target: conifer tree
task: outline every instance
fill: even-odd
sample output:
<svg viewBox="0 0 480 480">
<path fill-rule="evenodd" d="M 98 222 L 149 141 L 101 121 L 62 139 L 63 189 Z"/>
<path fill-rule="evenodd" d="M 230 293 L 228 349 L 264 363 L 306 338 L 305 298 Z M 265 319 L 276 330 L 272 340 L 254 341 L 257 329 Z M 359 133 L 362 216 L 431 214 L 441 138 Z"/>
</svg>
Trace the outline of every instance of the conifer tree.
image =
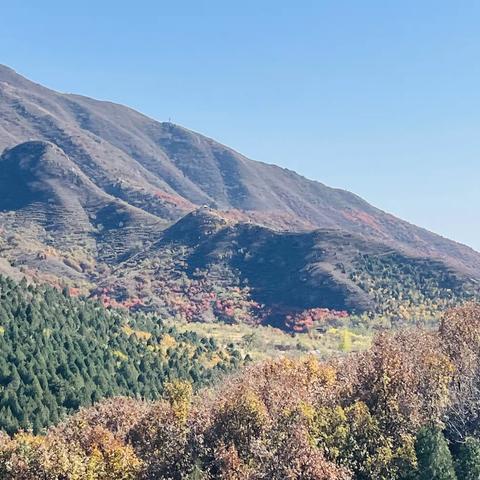
<svg viewBox="0 0 480 480">
<path fill-rule="evenodd" d="M 480 479 L 480 439 L 470 437 L 466 439 L 465 443 L 460 446 L 457 456 L 456 467 L 457 476 L 459 480 L 476 480 Z"/>
<path fill-rule="evenodd" d="M 47 426 L 58 422 L 61 418 L 82 406 L 87 406 L 106 397 L 117 395 L 141 396 L 153 400 L 160 396 L 167 381 L 179 378 L 198 385 L 210 382 L 221 372 L 235 368 L 238 363 L 238 352 L 233 351 L 214 367 L 204 368 L 203 363 L 209 364 L 209 357 L 217 353 L 217 345 L 199 336 L 179 334 L 175 329 L 165 327 L 160 319 L 139 313 L 131 314 L 124 310 L 106 309 L 99 302 L 73 297 L 51 287 L 30 285 L 25 281 L 17 283 L 0 275 L 0 429 L 12 434 L 21 429 L 33 429 L 35 434 Z M 167 331 L 174 343 L 165 356 L 158 347 Z M 201 355 L 189 354 L 200 349 Z M 141 331 L 140 337 L 130 332 Z"/>
<path fill-rule="evenodd" d="M 443 432 L 437 428 L 432 427 L 428 428 L 424 428 L 418 433 L 415 446 L 418 463 L 418 480 L 456 480 L 457 478 L 455 473 L 453 459 Z"/>
</svg>

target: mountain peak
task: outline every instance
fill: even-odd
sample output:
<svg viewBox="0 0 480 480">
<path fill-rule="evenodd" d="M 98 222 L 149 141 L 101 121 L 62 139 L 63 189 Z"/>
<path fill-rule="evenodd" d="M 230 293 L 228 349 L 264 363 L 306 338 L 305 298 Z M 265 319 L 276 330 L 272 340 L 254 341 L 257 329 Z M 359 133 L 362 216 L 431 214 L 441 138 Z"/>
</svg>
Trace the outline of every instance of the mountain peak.
<svg viewBox="0 0 480 480">
<path fill-rule="evenodd" d="M 82 172 L 68 157 L 62 149 L 53 143 L 45 140 L 33 140 L 22 143 L 4 151 L 0 159 L 2 163 L 4 170 L 11 168 L 18 168 L 27 176 L 38 177 L 41 175 L 47 175 L 53 177 L 61 177 L 70 174 L 81 176 Z"/>
<path fill-rule="evenodd" d="M 230 224 L 234 223 L 219 212 L 205 205 L 189 213 L 173 225 L 165 232 L 164 241 L 176 241 L 180 240 L 186 244 L 192 245 L 197 243 L 202 238 L 207 237 L 216 233 L 223 228 Z"/>
<path fill-rule="evenodd" d="M 18 144 L 11 148 L 7 148 L 4 152 L 4 154 L 17 155 L 22 155 L 31 153 L 44 154 L 49 151 L 51 151 L 65 155 L 65 153 L 54 143 L 50 141 L 46 140 L 29 140 Z"/>
<path fill-rule="evenodd" d="M 25 142 L 4 151 L 0 158 L 0 188 L 3 197 L 0 203 L 0 212 L 10 210 L 14 211 L 25 208 L 34 204 L 44 205 L 47 210 L 58 204 L 68 204 L 81 203 L 79 199 L 88 197 L 95 189 L 75 163 L 70 160 L 63 150 L 53 143 L 45 140 L 34 140 Z"/>
</svg>

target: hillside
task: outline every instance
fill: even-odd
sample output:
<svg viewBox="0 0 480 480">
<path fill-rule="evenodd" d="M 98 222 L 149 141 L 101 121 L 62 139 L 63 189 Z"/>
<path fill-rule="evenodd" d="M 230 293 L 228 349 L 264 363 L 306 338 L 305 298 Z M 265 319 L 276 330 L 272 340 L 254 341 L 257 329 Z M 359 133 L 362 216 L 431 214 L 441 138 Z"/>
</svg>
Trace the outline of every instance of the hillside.
<svg viewBox="0 0 480 480">
<path fill-rule="evenodd" d="M 0 162 L 0 273 L 19 279 L 24 276 L 39 283 L 46 283 L 102 299 L 104 304 L 157 312 L 163 319 L 272 325 L 291 331 L 303 331 L 324 324 L 326 319 L 352 317 L 364 325 L 377 316 L 384 325 L 436 318 L 441 310 L 479 296 L 480 254 L 388 215 L 348 192 L 330 188 L 273 165 L 252 161 L 212 140 L 173 124 L 156 122 L 128 108 L 75 95 L 57 93 L 27 80 L 6 67 L 0 67 L 0 148 L 5 147 Z"/>
<path fill-rule="evenodd" d="M 0 479 L 53 479 L 303 479 L 310 480 L 430 479 L 438 464 L 451 480 L 480 470 L 478 392 L 480 308 L 473 301 L 480 301 L 480 253 L 384 213 L 351 193 L 311 181 L 285 169 L 250 160 L 213 140 L 170 123 L 159 123 L 123 106 L 70 94 L 62 94 L 33 83 L 5 67 L 0 67 L 0 246 Z"/>
<path fill-rule="evenodd" d="M 365 315 L 385 317 L 387 324 L 434 318 L 441 311 L 462 301 L 479 297 L 479 283 L 463 272 L 433 258 L 414 256 L 386 244 L 338 229 L 319 229 L 311 231 L 279 231 L 248 221 L 237 212 L 213 210 L 204 206 L 186 215 L 170 226 L 163 220 L 100 189 L 54 144 L 44 141 L 29 141 L 5 151 L 1 158 L 0 186 L 4 194 L 0 211 L 0 253 L 3 258 L 0 271 L 17 278 L 22 276 L 61 287 L 66 286 L 87 295 L 98 297 L 107 305 L 120 305 L 155 312 L 163 318 L 207 322 L 219 320 L 229 323 L 268 324 L 288 330 L 300 331 L 323 324 L 327 318 L 339 319 L 353 315 Z"/>
<path fill-rule="evenodd" d="M 228 323 L 261 323 L 299 331 L 315 324 L 320 325 L 328 318 L 339 320 L 347 315 L 364 314 L 382 316 L 387 322 L 402 323 L 433 318 L 440 312 L 463 301 L 480 297 L 479 283 L 435 260 L 407 255 L 384 244 L 374 242 L 337 230 L 316 230 L 312 232 L 279 232 L 255 224 L 239 222 L 206 208 L 200 208 L 162 232 L 159 239 L 147 249 L 122 262 L 104 282 L 109 288 L 108 294 L 119 301 L 134 297 L 142 300 L 144 308 L 151 309 L 166 317 L 179 317 L 191 321 L 210 321 L 220 319 Z"/>
<path fill-rule="evenodd" d="M 235 368 L 243 363 L 240 353 L 234 349 L 217 346 L 215 341 L 191 332 L 180 333 L 174 328 L 165 326 L 157 317 L 129 314 L 124 310 L 105 309 L 99 302 L 82 300 L 48 287 L 35 287 L 24 282 L 18 283 L 0 276 L 0 429 L 12 433 L 20 428 L 40 431 L 43 427 L 56 423 L 67 414 L 106 397 L 125 395 L 154 400 L 164 392 L 165 384 L 176 379 L 184 379 L 198 387 L 209 383 L 221 374 Z"/>
<path fill-rule="evenodd" d="M 370 205 L 354 194 L 311 181 L 289 170 L 251 160 L 211 139 L 171 123 L 160 123 L 123 106 L 70 94 L 61 94 L 29 81 L 7 67 L 0 66 L 0 151 L 31 140 L 47 141 L 57 145 L 88 179 L 106 195 L 111 195 L 164 221 L 174 221 L 195 208 L 204 204 L 219 210 L 233 210 L 242 218 L 270 227 L 292 230 L 311 230 L 317 228 L 335 228 L 381 242 L 415 255 L 437 258 L 475 278 L 480 278 L 480 255 L 471 249 L 409 224 Z M 75 229 L 76 218 L 69 219 Z M 9 206 L 0 204 L 0 211 Z"/>
<path fill-rule="evenodd" d="M 141 245 L 165 224 L 160 219 L 115 197 L 107 194 L 94 184 L 68 156 L 54 144 L 44 141 L 29 141 L 5 151 L 0 160 L 0 189 L 2 193 L 0 204 L 0 232 L 13 242 L 15 263 L 46 274 L 79 281 L 84 273 L 88 272 L 93 278 L 96 273 L 93 266 L 99 263 L 115 262 L 124 254 Z"/>
</svg>

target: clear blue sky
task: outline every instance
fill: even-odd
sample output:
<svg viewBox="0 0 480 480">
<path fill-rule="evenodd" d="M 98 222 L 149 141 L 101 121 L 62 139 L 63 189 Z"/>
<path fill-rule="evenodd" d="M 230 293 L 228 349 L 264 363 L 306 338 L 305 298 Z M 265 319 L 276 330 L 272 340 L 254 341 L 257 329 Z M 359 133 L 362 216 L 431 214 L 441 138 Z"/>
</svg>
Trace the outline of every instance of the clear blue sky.
<svg viewBox="0 0 480 480">
<path fill-rule="evenodd" d="M 0 62 L 39 82 L 56 89 L 124 103 L 160 120 L 168 119 L 218 139 L 254 159 L 289 167 L 311 178 L 356 192 L 377 206 L 410 221 L 480 249 L 480 1 L 459 0 L 267 1 L 258 0 L 80 1 L 21 0 L 1 3 Z"/>
</svg>

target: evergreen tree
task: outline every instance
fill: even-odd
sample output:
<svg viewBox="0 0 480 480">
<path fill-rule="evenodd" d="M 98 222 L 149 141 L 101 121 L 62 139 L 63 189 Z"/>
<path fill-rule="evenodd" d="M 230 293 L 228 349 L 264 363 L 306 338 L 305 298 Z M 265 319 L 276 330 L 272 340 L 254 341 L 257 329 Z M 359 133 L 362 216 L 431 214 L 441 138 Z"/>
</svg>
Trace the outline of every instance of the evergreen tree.
<svg viewBox="0 0 480 480">
<path fill-rule="evenodd" d="M 457 456 L 456 467 L 457 476 L 459 480 L 476 480 L 480 479 L 480 440 L 470 437 L 466 439 L 465 443 L 460 446 Z"/>
<path fill-rule="evenodd" d="M 456 480 L 456 476 L 452 456 L 445 438 L 442 431 L 437 428 L 423 428 L 417 435 L 415 447 L 418 463 L 418 480 Z"/>
</svg>

